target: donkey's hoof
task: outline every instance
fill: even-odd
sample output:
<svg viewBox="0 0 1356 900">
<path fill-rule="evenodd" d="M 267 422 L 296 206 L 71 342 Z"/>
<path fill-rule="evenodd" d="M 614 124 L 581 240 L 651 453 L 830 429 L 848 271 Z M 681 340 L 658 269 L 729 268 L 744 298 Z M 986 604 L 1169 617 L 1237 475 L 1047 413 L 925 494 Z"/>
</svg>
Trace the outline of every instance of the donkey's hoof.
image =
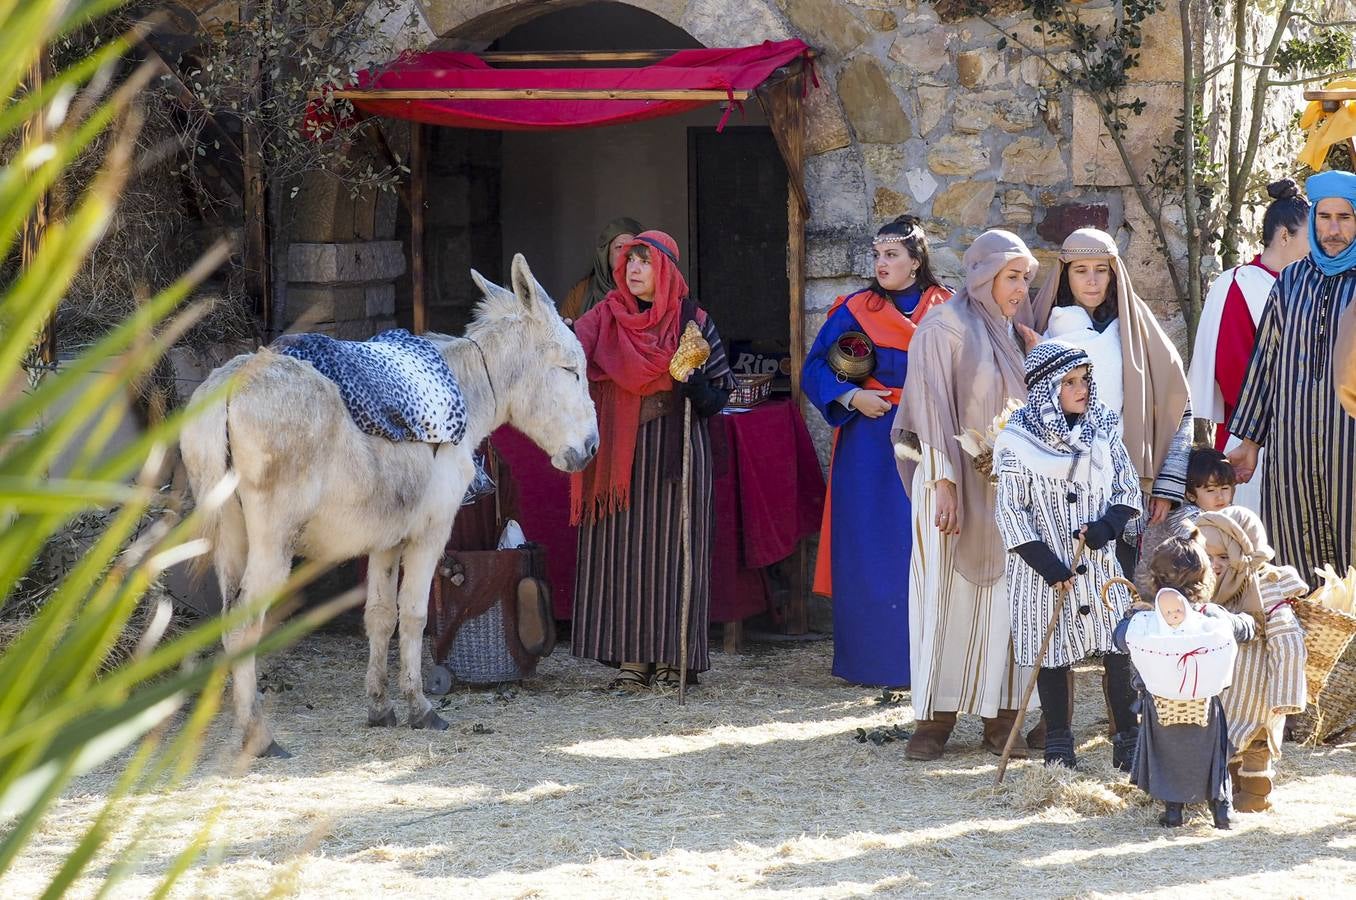
<svg viewBox="0 0 1356 900">
<path fill-rule="evenodd" d="M 409 726 L 413 729 L 427 729 L 437 731 L 445 731 L 449 728 L 449 724 L 443 719 L 431 708 L 426 714 L 417 720 L 412 720 Z"/>
<path fill-rule="evenodd" d="M 384 714 L 378 715 L 369 710 L 367 723 L 369 727 L 395 727 L 398 723 L 396 715 L 393 709 L 388 708 Z"/>
<path fill-rule="evenodd" d="M 256 754 L 260 758 L 290 759 L 294 756 L 274 740 Z"/>
</svg>

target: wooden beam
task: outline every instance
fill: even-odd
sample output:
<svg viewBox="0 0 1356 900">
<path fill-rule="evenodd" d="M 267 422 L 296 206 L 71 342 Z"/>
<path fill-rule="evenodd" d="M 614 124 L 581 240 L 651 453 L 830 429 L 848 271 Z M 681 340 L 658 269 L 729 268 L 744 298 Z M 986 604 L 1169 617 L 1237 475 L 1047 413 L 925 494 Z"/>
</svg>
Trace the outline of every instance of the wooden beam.
<svg viewBox="0 0 1356 900">
<path fill-rule="evenodd" d="M 681 51 L 672 49 L 653 49 L 647 50 L 613 51 L 494 51 L 477 54 L 480 59 L 493 64 L 551 63 L 556 64 L 600 62 L 605 63 L 627 62 L 636 63 L 654 63 Z"/>
<path fill-rule="evenodd" d="M 425 289 L 424 252 L 425 226 L 425 198 L 427 169 L 423 127 L 421 123 L 412 121 L 410 125 L 410 162 L 411 178 L 409 194 L 409 207 L 411 226 L 410 247 L 413 333 L 422 334 L 428 331 L 428 319 Z"/>
<path fill-rule="evenodd" d="M 345 89 L 332 91 L 328 96 L 343 99 L 377 101 L 404 100 L 607 100 L 679 100 L 709 102 L 728 100 L 743 101 L 749 97 L 750 91 L 729 91 L 714 89 L 633 90 L 619 89 L 554 89 L 458 88 L 454 89 Z M 310 92 L 311 99 L 321 99 L 324 95 L 319 92 Z"/>
</svg>

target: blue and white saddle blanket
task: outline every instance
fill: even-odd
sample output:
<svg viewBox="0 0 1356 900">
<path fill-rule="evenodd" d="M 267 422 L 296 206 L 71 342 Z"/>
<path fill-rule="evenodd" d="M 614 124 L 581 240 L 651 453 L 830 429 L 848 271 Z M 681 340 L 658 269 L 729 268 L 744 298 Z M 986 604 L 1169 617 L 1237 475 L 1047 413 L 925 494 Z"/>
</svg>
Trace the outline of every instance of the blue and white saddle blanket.
<svg viewBox="0 0 1356 900">
<path fill-rule="evenodd" d="M 309 363 L 320 373 L 336 384 L 351 418 L 362 432 L 396 442 L 461 443 L 468 425 L 465 402 L 455 378 L 435 344 L 403 329 L 390 329 L 364 342 L 343 341 L 315 333 L 284 335 L 272 344 L 275 351 Z M 466 506 L 497 488 L 488 473 L 481 453 L 474 454 L 476 472 L 462 502 Z"/>
<path fill-rule="evenodd" d="M 334 382 L 353 421 L 365 433 L 397 442 L 460 443 L 466 432 L 467 408 L 453 373 L 434 344 L 403 329 L 391 329 L 363 342 L 338 340 L 322 334 L 308 333 L 281 336 L 272 346 L 277 352 L 310 363 L 318 372 Z"/>
</svg>

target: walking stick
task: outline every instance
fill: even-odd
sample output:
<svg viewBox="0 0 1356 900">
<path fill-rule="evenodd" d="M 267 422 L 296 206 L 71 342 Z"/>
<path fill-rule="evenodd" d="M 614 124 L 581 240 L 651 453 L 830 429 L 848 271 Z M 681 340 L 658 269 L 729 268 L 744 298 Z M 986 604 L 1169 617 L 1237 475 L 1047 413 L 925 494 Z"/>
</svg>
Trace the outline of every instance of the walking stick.
<svg viewBox="0 0 1356 900">
<path fill-rule="evenodd" d="M 692 552 L 690 527 L 691 523 L 692 453 L 690 432 L 692 411 L 691 399 L 684 397 L 682 470 L 681 471 L 680 532 L 681 598 L 680 627 L 680 657 L 678 693 L 679 706 L 685 705 L 685 693 L 689 654 L 688 634 L 692 599 Z"/>
<path fill-rule="evenodd" d="M 1058 590 L 1056 604 L 1051 618 L 1045 630 L 1036 665 L 1028 681 L 1017 709 L 1015 718 L 999 761 L 995 784 L 1002 784 L 1016 738 L 1021 732 L 1030 699 L 1036 688 L 1039 671 L 1068 597 L 1066 591 Z M 1074 551 L 1072 568 L 1076 565 L 1085 547 L 1085 538 L 1080 537 Z"/>
</svg>

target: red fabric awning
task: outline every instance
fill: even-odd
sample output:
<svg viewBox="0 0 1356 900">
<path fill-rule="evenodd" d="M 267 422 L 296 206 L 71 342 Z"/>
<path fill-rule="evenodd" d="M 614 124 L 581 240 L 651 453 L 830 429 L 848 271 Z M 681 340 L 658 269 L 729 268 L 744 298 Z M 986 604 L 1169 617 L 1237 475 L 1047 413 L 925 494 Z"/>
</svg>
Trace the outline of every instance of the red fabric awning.
<svg viewBox="0 0 1356 900">
<path fill-rule="evenodd" d="M 495 69 L 474 54 L 461 52 L 408 53 L 389 64 L 359 74 L 358 95 L 348 97 L 359 113 L 412 120 L 439 126 L 496 130 L 551 130 L 606 126 L 678 114 L 712 103 L 715 99 L 634 99 L 623 97 L 603 99 L 392 99 L 367 92 L 446 90 L 572 90 L 673 92 L 699 90 L 723 92 L 732 100 L 737 92 L 754 90 L 776 70 L 798 59 L 811 60 L 810 47 L 798 39 L 745 47 L 683 50 L 649 66 L 621 68 L 563 68 Z M 308 119 L 314 127 L 326 118 L 316 109 Z"/>
</svg>

